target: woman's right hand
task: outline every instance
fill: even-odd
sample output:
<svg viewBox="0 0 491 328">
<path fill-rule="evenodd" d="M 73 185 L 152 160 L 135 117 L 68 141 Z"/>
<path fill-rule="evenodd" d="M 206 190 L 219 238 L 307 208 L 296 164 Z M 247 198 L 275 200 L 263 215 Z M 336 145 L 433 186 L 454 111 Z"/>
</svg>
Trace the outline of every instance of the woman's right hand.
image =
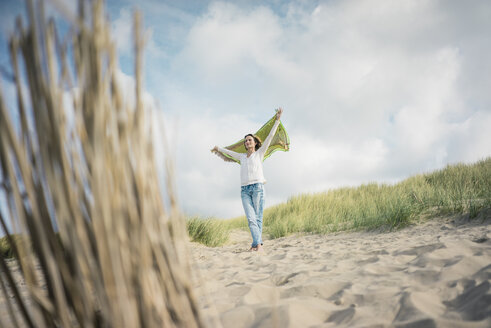
<svg viewBox="0 0 491 328">
<path fill-rule="evenodd" d="M 211 149 L 211 152 L 217 152 L 218 150 L 218 146 L 215 145 L 213 149 Z"/>
<path fill-rule="evenodd" d="M 283 110 L 280 106 L 277 111 L 276 118 L 276 120 L 280 120 L 281 115 L 282 115 Z"/>
</svg>

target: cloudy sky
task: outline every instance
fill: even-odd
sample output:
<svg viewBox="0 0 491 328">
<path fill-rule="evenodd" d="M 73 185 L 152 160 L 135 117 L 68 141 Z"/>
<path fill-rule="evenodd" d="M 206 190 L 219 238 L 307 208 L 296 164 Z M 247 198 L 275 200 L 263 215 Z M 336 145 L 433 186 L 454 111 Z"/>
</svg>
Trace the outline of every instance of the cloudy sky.
<svg viewBox="0 0 491 328">
<path fill-rule="evenodd" d="M 241 215 L 239 167 L 236 163 L 226 163 L 209 152 L 214 145 L 225 146 L 256 130 L 274 114 L 274 108 L 284 107 L 282 120 L 291 138 L 291 152 L 278 152 L 264 162 L 268 206 L 283 202 L 295 195 L 370 182 L 393 183 L 415 174 L 427 172 L 458 162 L 471 163 L 491 155 L 491 1 L 438 0 L 280 1 L 178 1 L 142 0 L 135 6 L 132 1 L 107 0 L 106 7 L 118 48 L 122 75 L 132 80 L 132 13 L 135 8 L 142 10 L 147 40 L 145 62 L 145 87 L 164 118 L 168 137 L 172 144 L 180 204 L 186 214 L 227 218 Z M 8 67 L 6 39 L 13 28 L 14 17 L 24 10 L 17 0 L 2 0 L 0 6 L 0 66 Z M 9 89 L 8 82 L 2 78 L 3 89 Z M 69 11 L 76 7 L 65 1 Z"/>
</svg>

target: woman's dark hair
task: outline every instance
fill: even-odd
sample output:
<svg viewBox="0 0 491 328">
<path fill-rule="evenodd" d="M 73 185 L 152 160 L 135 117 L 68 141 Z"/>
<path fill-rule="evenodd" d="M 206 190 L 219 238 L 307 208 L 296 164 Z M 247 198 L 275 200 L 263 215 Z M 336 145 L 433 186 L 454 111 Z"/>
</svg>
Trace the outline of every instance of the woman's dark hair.
<svg viewBox="0 0 491 328">
<path fill-rule="evenodd" d="M 252 134 L 247 134 L 244 138 L 244 145 L 245 143 L 245 139 L 249 136 L 253 137 L 254 140 L 256 144 L 255 145 L 255 149 L 256 151 L 261 147 L 262 143 L 259 137 L 256 136 Z"/>
</svg>

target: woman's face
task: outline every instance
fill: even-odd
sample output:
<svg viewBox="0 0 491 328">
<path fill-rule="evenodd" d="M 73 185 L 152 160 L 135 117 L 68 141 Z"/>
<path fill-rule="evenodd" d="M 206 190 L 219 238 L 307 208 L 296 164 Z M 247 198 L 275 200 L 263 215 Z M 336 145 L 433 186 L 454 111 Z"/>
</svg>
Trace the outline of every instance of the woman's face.
<svg viewBox="0 0 491 328">
<path fill-rule="evenodd" d="M 255 145 L 256 145 L 254 138 L 251 136 L 247 136 L 245 139 L 244 143 L 247 150 L 251 149 L 255 149 Z"/>
</svg>

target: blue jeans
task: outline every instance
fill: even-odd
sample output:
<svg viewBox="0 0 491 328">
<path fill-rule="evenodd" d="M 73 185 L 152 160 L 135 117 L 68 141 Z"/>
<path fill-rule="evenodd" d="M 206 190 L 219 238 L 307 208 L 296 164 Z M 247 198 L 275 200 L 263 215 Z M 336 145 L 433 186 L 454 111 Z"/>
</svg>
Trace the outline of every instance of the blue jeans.
<svg viewBox="0 0 491 328">
<path fill-rule="evenodd" d="M 242 202 L 244 209 L 248 222 L 253 241 L 251 246 L 255 248 L 258 244 L 262 244 L 262 231 L 263 211 L 265 199 L 265 192 L 263 183 L 256 183 L 251 185 L 241 186 L 241 196 Z"/>
</svg>

